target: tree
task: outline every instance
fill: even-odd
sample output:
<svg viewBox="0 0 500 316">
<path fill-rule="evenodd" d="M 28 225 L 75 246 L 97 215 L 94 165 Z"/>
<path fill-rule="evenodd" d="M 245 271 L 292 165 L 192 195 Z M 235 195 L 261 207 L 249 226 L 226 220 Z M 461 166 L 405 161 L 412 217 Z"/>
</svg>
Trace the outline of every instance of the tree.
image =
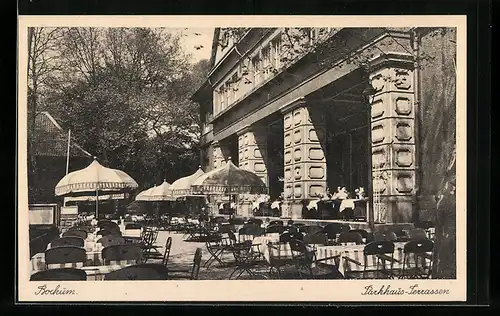
<svg viewBox="0 0 500 316">
<path fill-rule="evenodd" d="M 188 98 L 200 75 L 198 69 L 189 64 L 187 56 L 179 44 L 179 37 L 171 34 L 164 29 L 136 28 L 63 28 L 58 44 L 60 70 L 54 75 L 56 79 L 46 105 L 65 128 L 71 128 L 73 140 L 111 167 L 125 170 L 142 185 L 149 186 L 166 179 L 172 181 L 191 172 L 198 159 L 199 119 L 197 107 Z"/>
</svg>

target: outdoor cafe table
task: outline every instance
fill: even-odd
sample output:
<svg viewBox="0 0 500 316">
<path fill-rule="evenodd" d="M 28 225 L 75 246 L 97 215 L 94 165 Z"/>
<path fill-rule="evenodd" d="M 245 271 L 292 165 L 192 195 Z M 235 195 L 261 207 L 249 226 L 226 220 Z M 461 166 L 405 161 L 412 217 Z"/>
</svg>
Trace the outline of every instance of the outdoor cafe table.
<svg viewBox="0 0 500 316">
<path fill-rule="evenodd" d="M 332 246 L 316 245 L 316 257 L 318 260 L 339 255 L 341 256 L 340 263 L 338 267 L 340 273 L 344 275 L 346 271 L 363 271 L 364 265 L 364 261 L 363 252 L 365 245 L 338 245 Z M 393 270 L 401 270 L 403 266 L 404 252 L 404 248 L 405 242 L 395 242 L 394 257 L 397 261 L 393 263 Z M 279 249 L 279 256 L 289 258 L 293 256 L 289 244 L 287 244 L 276 242 L 271 242 L 276 245 L 280 244 L 279 247 L 272 248 L 272 255 L 277 257 L 278 255 L 276 248 Z M 374 256 L 368 256 L 368 264 L 367 271 L 374 269 L 377 263 L 377 258 Z M 266 260 L 269 262 L 271 256 L 269 247 L 266 247 L 263 253 Z M 335 259 L 332 258 L 324 261 L 323 263 L 334 265 L 336 264 Z M 358 265 L 347 260 L 343 257 L 347 257 L 356 260 L 362 264 Z M 413 266 L 415 262 L 413 255 L 408 261 L 409 266 Z M 390 263 L 386 261 L 386 269 L 390 268 Z M 426 264 L 430 261 L 426 259 Z"/>
</svg>

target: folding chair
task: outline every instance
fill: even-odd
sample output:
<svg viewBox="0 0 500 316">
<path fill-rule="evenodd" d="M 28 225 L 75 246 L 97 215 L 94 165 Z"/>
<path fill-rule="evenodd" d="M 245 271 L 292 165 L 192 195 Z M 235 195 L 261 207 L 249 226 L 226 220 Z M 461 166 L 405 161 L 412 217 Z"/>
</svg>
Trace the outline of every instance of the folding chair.
<svg viewBox="0 0 500 316">
<path fill-rule="evenodd" d="M 256 278 L 259 274 L 255 273 L 252 269 L 259 264 L 259 260 L 262 256 L 259 248 L 260 244 L 253 244 L 251 240 L 247 240 L 242 243 L 234 244 L 231 247 L 235 260 L 236 266 L 232 273 L 230 274 L 229 279 L 232 279 L 233 275 L 238 274 L 235 279 L 238 279 L 245 271 L 251 278 Z M 267 279 L 267 277 L 260 274 L 262 276 Z"/>
<path fill-rule="evenodd" d="M 169 274 L 168 275 L 168 279 L 172 280 L 175 279 L 182 279 L 197 280 L 200 268 L 202 256 L 202 250 L 201 248 L 197 248 L 194 255 L 193 261 L 193 265 L 191 269 L 168 269 Z M 188 275 L 184 274 L 175 274 L 178 273 L 189 273 Z"/>
<path fill-rule="evenodd" d="M 204 263 L 203 267 L 206 268 L 210 267 L 214 262 L 218 262 L 221 267 L 224 267 L 226 264 L 222 259 L 224 252 L 227 248 L 227 244 L 224 244 L 224 240 L 221 235 L 217 237 L 209 239 L 207 239 L 205 243 L 207 251 L 209 252 L 210 256 L 208 260 Z"/>
<path fill-rule="evenodd" d="M 292 259 L 300 278 L 303 279 L 342 279 L 343 277 L 338 268 L 340 261 L 340 254 L 327 258 L 317 259 L 316 254 L 316 250 L 310 248 L 302 241 L 296 239 L 289 242 L 292 255 Z M 326 264 L 322 261 L 332 260 L 333 258 L 336 263 L 335 265 Z"/>
</svg>

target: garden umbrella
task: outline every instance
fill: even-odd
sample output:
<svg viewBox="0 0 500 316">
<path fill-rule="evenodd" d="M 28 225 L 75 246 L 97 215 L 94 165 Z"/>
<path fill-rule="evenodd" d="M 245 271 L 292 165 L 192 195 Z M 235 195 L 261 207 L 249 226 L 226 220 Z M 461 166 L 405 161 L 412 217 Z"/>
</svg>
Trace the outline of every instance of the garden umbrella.
<svg viewBox="0 0 500 316">
<path fill-rule="evenodd" d="M 202 175 L 195 180 L 192 185 L 193 191 L 199 194 L 222 195 L 247 194 L 258 194 L 267 193 L 267 187 L 260 177 L 251 171 L 241 169 L 236 166 L 229 159 L 226 164 Z"/>
<path fill-rule="evenodd" d="M 202 197 L 205 195 L 196 195 L 193 191 L 192 186 L 193 182 L 205 173 L 201 168 L 201 165 L 196 172 L 188 176 L 179 179 L 173 182 L 170 189 L 174 197 L 180 197 L 197 196 Z"/>
<path fill-rule="evenodd" d="M 120 170 L 103 167 L 94 156 L 94 161 L 88 166 L 86 168 L 69 173 L 59 181 L 55 188 L 55 195 L 58 196 L 81 195 L 87 195 L 90 193 L 95 193 L 96 201 L 96 219 L 98 216 L 99 193 L 104 194 L 108 194 L 121 193 L 135 189 L 138 187 L 137 182 L 125 172 Z"/>
<path fill-rule="evenodd" d="M 252 172 L 238 168 L 229 159 L 226 164 L 202 175 L 195 180 L 192 185 L 193 191 L 199 194 L 212 195 L 233 196 L 233 198 L 238 194 L 256 194 L 267 193 L 267 188 L 265 184 L 259 176 Z"/>
<path fill-rule="evenodd" d="M 155 186 L 147 190 L 143 191 L 136 196 L 136 201 L 151 201 L 155 202 L 168 201 L 175 201 L 175 198 L 170 190 L 170 184 L 165 180 L 161 185 Z"/>
</svg>

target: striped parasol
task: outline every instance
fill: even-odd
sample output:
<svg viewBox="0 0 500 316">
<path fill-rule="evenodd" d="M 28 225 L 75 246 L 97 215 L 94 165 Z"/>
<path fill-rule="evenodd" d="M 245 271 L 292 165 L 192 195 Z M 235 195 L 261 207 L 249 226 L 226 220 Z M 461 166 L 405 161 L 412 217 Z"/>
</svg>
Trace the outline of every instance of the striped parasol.
<svg viewBox="0 0 500 316">
<path fill-rule="evenodd" d="M 90 193 L 95 193 L 96 205 L 96 218 L 98 215 L 99 193 L 104 194 L 122 193 L 136 189 L 138 186 L 137 182 L 125 172 L 120 170 L 105 167 L 100 164 L 94 156 L 93 162 L 88 166 L 86 168 L 69 173 L 59 181 L 55 188 L 55 195 L 58 196 L 87 195 Z"/>
<path fill-rule="evenodd" d="M 267 188 L 265 184 L 259 176 L 252 172 L 238 168 L 229 159 L 225 165 L 204 174 L 197 178 L 193 183 L 192 187 L 194 192 L 198 194 L 223 195 L 250 194 L 256 194 L 267 193 Z"/>
<path fill-rule="evenodd" d="M 170 188 L 173 195 L 178 198 L 180 197 L 197 196 L 204 196 L 202 195 L 196 195 L 193 191 L 192 186 L 193 182 L 205 173 L 201 168 L 201 166 L 199 166 L 198 170 L 194 173 L 188 176 L 179 179 L 173 182 Z"/>
</svg>

